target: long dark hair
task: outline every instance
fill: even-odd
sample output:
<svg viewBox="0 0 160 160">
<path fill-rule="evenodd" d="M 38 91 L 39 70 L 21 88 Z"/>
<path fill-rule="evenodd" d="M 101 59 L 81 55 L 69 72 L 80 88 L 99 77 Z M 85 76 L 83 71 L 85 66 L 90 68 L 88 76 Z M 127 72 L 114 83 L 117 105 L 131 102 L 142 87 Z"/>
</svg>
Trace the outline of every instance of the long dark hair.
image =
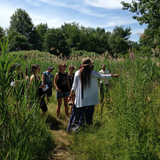
<svg viewBox="0 0 160 160">
<path fill-rule="evenodd" d="M 37 69 L 39 65 L 37 64 L 33 64 L 31 68 L 31 74 L 35 74 L 35 70 Z"/>
<path fill-rule="evenodd" d="M 82 83 L 82 85 L 84 88 L 91 85 L 91 71 L 89 66 L 84 66 L 84 69 L 82 70 L 80 70 L 80 79 Z"/>
</svg>

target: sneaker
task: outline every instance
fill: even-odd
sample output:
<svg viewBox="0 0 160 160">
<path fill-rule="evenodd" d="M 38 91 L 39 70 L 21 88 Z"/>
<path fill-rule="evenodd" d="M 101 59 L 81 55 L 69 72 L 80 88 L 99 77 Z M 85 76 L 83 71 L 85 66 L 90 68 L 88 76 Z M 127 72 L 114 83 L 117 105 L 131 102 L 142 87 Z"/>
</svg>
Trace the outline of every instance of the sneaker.
<svg viewBox="0 0 160 160">
<path fill-rule="evenodd" d="M 77 126 L 73 128 L 72 127 L 72 131 L 77 133 L 78 131 L 78 127 Z"/>
</svg>

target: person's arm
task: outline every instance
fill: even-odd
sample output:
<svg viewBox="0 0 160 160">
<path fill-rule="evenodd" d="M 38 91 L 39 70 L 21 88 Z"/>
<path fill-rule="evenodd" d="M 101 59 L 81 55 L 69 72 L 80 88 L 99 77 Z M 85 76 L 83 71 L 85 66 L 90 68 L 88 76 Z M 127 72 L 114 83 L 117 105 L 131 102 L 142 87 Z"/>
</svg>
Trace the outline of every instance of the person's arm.
<svg viewBox="0 0 160 160">
<path fill-rule="evenodd" d="M 70 91 L 70 94 L 68 98 L 68 101 L 72 100 L 72 97 L 74 93 L 74 89 Z"/>
<path fill-rule="evenodd" d="M 30 82 L 29 85 L 30 87 L 33 82 L 35 78 L 35 76 L 33 74 L 30 78 Z"/>
<path fill-rule="evenodd" d="M 111 77 L 118 77 L 120 75 L 116 74 L 112 74 L 114 73 L 108 74 L 101 74 L 95 71 L 92 71 L 91 74 L 96 77 L 98 78 L 107 79 L 111 79 Z"/>
<path fill-rule="evenodd" d="M 74 93 L 78 86 L 79 78 L 78 79 L 79 75 L 79 71 L 77 71 L 74 76 L 74 80 L 72 86 L 69 97 L 68 96 L 68 100 L 72 100 L 71 99 Z"/>
<path fill-rule="evenodd" d="M 52 74 L 52 88 L 55 88 L 54 83 L 54 76 Z"/>
<path fill-rule="evenodd" d="M 69 81 L 69 77 L 67 76 L 68 89 L 71 90 L 70 82 Z"/>
<path fill-rule="evenodd" d="M 112 77 L 111 74 L 101 74 L 95 71 L 92 71 L 91 73 L 93 76 L 98 78 L 99 80 L 99 78 L 102 79 L 110 79 Z"/>
<path fill-rule="evenodd" d="M 45 76 L 43 72 L 42 77 L 42 82 L 45 86 Z"/>
<path fill-rule="evenodd" d="M 55 88 L 58 92 L 62 92 L 61 89 L 60 91 L 57 85 L 57 82 L 59 78 L 59 74 L 57 72 L 54 78 L 54 84 Z"/>
</svg>

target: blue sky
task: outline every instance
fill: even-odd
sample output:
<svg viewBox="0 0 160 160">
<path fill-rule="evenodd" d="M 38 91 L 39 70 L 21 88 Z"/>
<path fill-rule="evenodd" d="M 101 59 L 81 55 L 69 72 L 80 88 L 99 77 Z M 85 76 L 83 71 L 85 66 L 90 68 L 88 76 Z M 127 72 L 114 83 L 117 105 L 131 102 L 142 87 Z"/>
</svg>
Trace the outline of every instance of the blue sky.
<svg viewBox="0 0 160 160">
<path fill-rule="evenodd" d="M 10 24 L 10 18 L 15 12 L 19 8 L 23 9 L 28 13 L 31 18 L 33 23 L 35 26 L 41 23 L 47 23 L 49 28 L 57 28 L 61 26 L 64 22 L 67 23 L 76 22 L 85 27 L 89 27 L 96 28 L 96 27 L 105 28 L 106 31 L 112 31 L 115 26 L 124 26 L 124 28 L 131 27 L 132 29 L 132 34 L 129 40 L 137 41 L 138 43 L 139 37 L 138 33 L 143 33 L 145 28 L 148 26 L 144 25 L 140 26 L 137 21 L 132 18 L 133 14 L 126 10 L 122 10 L 122 6 L 120 3 L 122 0 L 0 0 L 0 26 L 4 28 L 8 28 Z M 126 2 L 131 3 L 132 0 L 124 0 Z"/>
</svg>

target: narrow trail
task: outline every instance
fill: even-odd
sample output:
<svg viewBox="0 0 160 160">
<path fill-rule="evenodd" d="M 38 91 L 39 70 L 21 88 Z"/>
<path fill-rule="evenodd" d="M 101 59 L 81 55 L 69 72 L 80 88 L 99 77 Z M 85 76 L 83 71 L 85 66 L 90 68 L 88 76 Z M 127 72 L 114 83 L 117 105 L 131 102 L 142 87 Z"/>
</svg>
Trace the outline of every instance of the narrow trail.
<svg viewBox="0 0 160 160">
<path fill-rule="evenodd" d="M 48 158 L 48 160 L 74 160 L 74 158 L 75 156 L 70 154 L 69 149 L 71 142 L 71 135 L 69 134 L 67 134 L 66 129 L 68 124 L 68 120 L 66 119 L 60 119 L 60 120 L 55 122 L 55 123 L 51 125 L 51 130 L 50 130 L 52 134 L 55 141 L 56 147 L 50 154 Z"/>
</svg>

